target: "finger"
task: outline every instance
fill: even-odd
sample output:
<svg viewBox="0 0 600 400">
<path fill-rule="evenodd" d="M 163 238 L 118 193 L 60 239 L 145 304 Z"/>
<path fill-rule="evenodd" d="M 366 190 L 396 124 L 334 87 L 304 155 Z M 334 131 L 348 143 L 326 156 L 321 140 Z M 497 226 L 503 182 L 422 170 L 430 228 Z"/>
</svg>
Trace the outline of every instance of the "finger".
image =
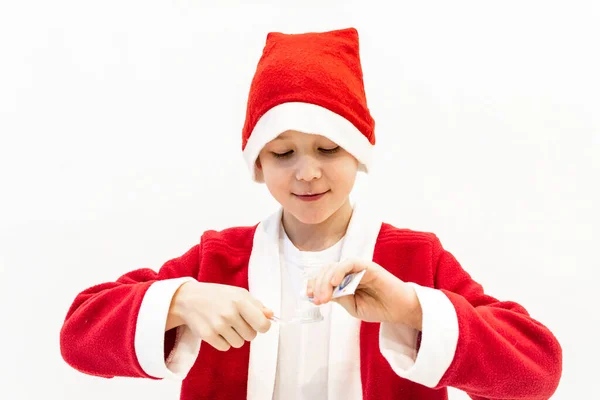
<svg viewBox="0 0 600 400">
<path fill-rule="evenodd" d="M 317 305 L 319 300 L 321 288 L 322 274 L 322 270 L 320 273 L 316 275 L 313 279 L 314 283 L 313 287 L 314 295 L 314 301 Z"/>
<path fill-rule="evenodd" d="M 272 311 L 263 306 L 260 302 L 258 304 L 252 301 L 241 301 L 238 306 L 240 313 L 243 318 L 248 324 L 253 329 L 258 332 L 262 333 L 266 333 L 270 329 L 271 323 L 265 314 L 263 310 L 267 309 L 272 315 Z"/>
<path fill-rule="evenodd" d="M 242 347 L 244 345 L 245 341 L 231 325 L 226 321 L 221 321 L 216 324 L 214 328 L 216 332 L 228 342 L 231 347 L 238 348 Z"/>
<path fill-rule="evenodd" d="M 334 287 L 331 282 L 333 276 L 339 268 L 338 264 L 332 264 L 323 274 L 320 283 L 318 299 L 320 303 L 326 303 L 330 301 L 333 293 Z"/>
<path fill-rule="evenodd" d="M 196 330 L 196 328 L 190 327 L 193 331 L 197 331 L 201 340 L 209 344 L 219 351 L 226 351 L 231 348 L 230 344 L 220 335 L 216 331 L 212 329 L 207 325 L 203 325 L 203 326 Z"/>
<path fill-rule="evenodd" d="M 307 289 L 306 293 L 307 297 L 312 298 L 315 296 L 315 292 L 314 289 L 316 285 L 316 278 L 311 278 L 313 279 L 309 279 L 307 283 Z"/>
<path fill-rule="evenodd" d="M 243 318 L 244 317 L 240 316 L 239 320 L 234 323 L 233 328 L 244 340 L 249 342 L 253 340 L 257 335 L 257 331 L 252 328 Z"/>
<path fill-rule="evenodd" d="M 335 268 L 335 264 L 330 264 L 321 270 L 317 276 L 314 288 L 315 304 L 322 304 L 324 296 L 327 290 L 328 281 L 327 277 L 332 269 Z"/>
<path fill-rule="evenodd" d="M 368 268 L 368 263 L 363 262 L 356 260 L 347 260 L 342 262 L 331 277 L 330 284 L 335 287 L 341 284 L 345 277 L 350 274 L 362 271 Z"/>
<path fill-rule="evenodd" d="M 243 301 L 250 301 L 250 303 L 261 310 L 267 319 L 270 319 L 274 314 L 274 313 L 271 309 L 267 307 L 261 302 L 257 299 L 250 296 L 248 298 Z"/>
<path fill-rule="evenodd" d="M 212 346 L 217 350 L 222 351 L 224 352 L 229 350 L 232 346 L 221 336 L 216 334 L 208 336 L 202 341 L 206 342 Z"/>
<path fill-rule="evenodd" d="M 275 312 L 270 309 L 265 307 L 263 307 L 261 311 L 262 311 L 266 318 L 269 319 L 273 317 Z"/>
</svg>

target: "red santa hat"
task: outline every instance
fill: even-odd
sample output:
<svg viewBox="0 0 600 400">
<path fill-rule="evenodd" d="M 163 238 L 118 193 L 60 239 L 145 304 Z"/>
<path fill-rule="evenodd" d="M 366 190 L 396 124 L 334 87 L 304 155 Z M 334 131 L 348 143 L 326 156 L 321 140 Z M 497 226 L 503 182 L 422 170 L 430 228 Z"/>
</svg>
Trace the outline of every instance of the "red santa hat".
<svg viewBox="0 0 600 400">
<path fill-rule="evenodd" d="M 367 105 L 359 53 L 358 31 L 353 28 L 318 33 L 285 34 L 272 32 L 267 35 L 266 43 L 250 88 L 245 122 L 242 133 L 242 150 L 253 180 L 262 182 L 262 174 L 256 169 L 256 161 L 261 150 L 269 142 L 285 131 L 292 130 L 325 136 L 353 155 L 359 162 L 359 170 L 368 172 L 371 162 L 372 149 L 375 143 L 374 122 Z"/>
</svg>

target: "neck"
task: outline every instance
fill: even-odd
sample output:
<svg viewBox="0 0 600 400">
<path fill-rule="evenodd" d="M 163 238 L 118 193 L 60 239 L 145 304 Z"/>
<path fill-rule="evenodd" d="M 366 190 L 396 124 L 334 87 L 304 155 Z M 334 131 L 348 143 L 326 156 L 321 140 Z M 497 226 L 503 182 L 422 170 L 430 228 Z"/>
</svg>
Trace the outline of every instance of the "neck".
<svg viewBox="0 0 600 400">
<path fill-rule="evenodd" d="M 348 198 L 345 203 L 334 213 L 329 218 L 322 222 L 317 224 L 306 224 L 301 222 L 292 215 L 283 210 L 283 226 L 287 235 L 292 242 L 299 250 L 306 251 L 320 251 L 329 248 L 339 241 L 345 235 L 353 210 Z"/>
</svg>

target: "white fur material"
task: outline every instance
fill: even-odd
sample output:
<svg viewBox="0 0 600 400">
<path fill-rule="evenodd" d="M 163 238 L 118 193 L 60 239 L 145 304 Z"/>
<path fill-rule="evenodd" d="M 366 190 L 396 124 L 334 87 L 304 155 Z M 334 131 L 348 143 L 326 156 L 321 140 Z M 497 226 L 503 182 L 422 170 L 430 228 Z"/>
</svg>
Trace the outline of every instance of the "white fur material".
<svg viewBox="0 0 600 400">
<path fill-rule="evenodd" d="M 359 170 L 367 173 L 371 165 L 373 146 L 369 141 L 350 121 L 326 108 L 313 104 L 297 102 L 290 102 L 281 104 L 272 108 L 263 115 L 256 124 L 250 136 L 243 153 L 244 158 L 253 181 L 262 182 L 262 174 L 256 170 L 256 161 L 261 150 L 266 144 L 287 130 L 294 130 L 305 133 L 322 135 L 333 141 L 354 156 L 359 162 Z"/>
<path fill-rule="evenodd" d="M 358 400 L 362 398 L 362 387 L 360 371 L 360 350 L 359 346 L 360 320 L 352 318 L 340 305 L 333 303 L 331 314 L 331 336 L 336 345 L 330 347 L 328 373 L 328 399 L 354 399 Z M 280 210 L 258 226 L 249 267 L 250 293 L 277 313 L 280 307 L 281 281 L 278 242 L 282 210 Z M 277 331 L 278 325 L 274 323 L 270 332 L 265 335 L 260 335 L 251 343 L 249 373 L 248 400 L 272 399 L 277 365 L 278 343 L 278 333 L 270 335 L 271 331 Z M 369 215 L 365 208 L 355 207 L 344 241 L 341 256 L 342 260 L 352 258 L 372 260 L 375 245 L 381 226 L 381 220 Z"/>
<path fill-rule="evenodd" d="M 134 344 L 136 355 L 141 368 L 149 375 L 156 378 L 167 378 L 177 380 L 184 379 L 196 360 L 200 349 L 200 341 L 192 333 L 190 329 L 185 326 L 177 328 L 177 339 L 175 347 L 165 362 L 164 347 L 165 327 L 172 298 L 179 287 L 184 283 L 194 279 L 186 277 L 154 282 L 148 289 L 144 297 L 138 314 Z"/>
<path fill-rule="evenodd" d="M 402 325 L 395 325 L 382 323 L 380 329 L 380 350 L 394 371 L 400 376 L 425 386 L 433 388 L 437 385 L 453 361 L 457 345 L 459 332 L 457 315 L 452 303 L 442 291 L 421 286 L 411 283 L 419 299 L 423 313 L 421 345 L 417 354 L 416 347 L 417 331 Z"/>
</svg>

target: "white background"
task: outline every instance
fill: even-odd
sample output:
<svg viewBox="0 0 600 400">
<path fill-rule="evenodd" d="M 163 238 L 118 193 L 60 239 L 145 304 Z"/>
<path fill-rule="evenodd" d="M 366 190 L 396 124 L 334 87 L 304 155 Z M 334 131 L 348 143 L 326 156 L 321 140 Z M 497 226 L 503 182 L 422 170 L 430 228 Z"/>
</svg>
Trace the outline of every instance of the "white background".
<svg viewBox="0 0 600 400">
<path fill-rule="evenodd" d="M 79 291 L 140 267 L 156 268 L 196 244 L 203 230 L 256 223 L 276 207 L 265 187 L 251 182 L 242 160 L 241 137 L 247 91 L 268 31 L 320 31 L 354 26 L 359 29 L 367 95 L 377 126 L 376 170 L 358 181 L 357 192 L 372 194 L 390 224 L 435 233 L 468 271 L 496 298 L 518 301 L 555 333 L 564 348 L 564 374 L 555 399 L 600 398 L 597 382 L 599 316 L 597 295 L 600 186 L 600 113 L 599 6 L 596 1 L 542 2 L 514 1 L 389 2 L 388 9 L 363 1 L 264 2 L 241 6 L 229 0 L 216 8 L 197 1 L 53 1 L 3 1 L 0 7 L 0 285 L 1 328 L 0 399 L 177 399 L 179 386 L 171 382 L 93 378 L 74 371 L 61 360 L 58 333 L 69 305 Z M 466 395 L 452 390 L 452 399 L 465 399 Z"/>
</svg>

